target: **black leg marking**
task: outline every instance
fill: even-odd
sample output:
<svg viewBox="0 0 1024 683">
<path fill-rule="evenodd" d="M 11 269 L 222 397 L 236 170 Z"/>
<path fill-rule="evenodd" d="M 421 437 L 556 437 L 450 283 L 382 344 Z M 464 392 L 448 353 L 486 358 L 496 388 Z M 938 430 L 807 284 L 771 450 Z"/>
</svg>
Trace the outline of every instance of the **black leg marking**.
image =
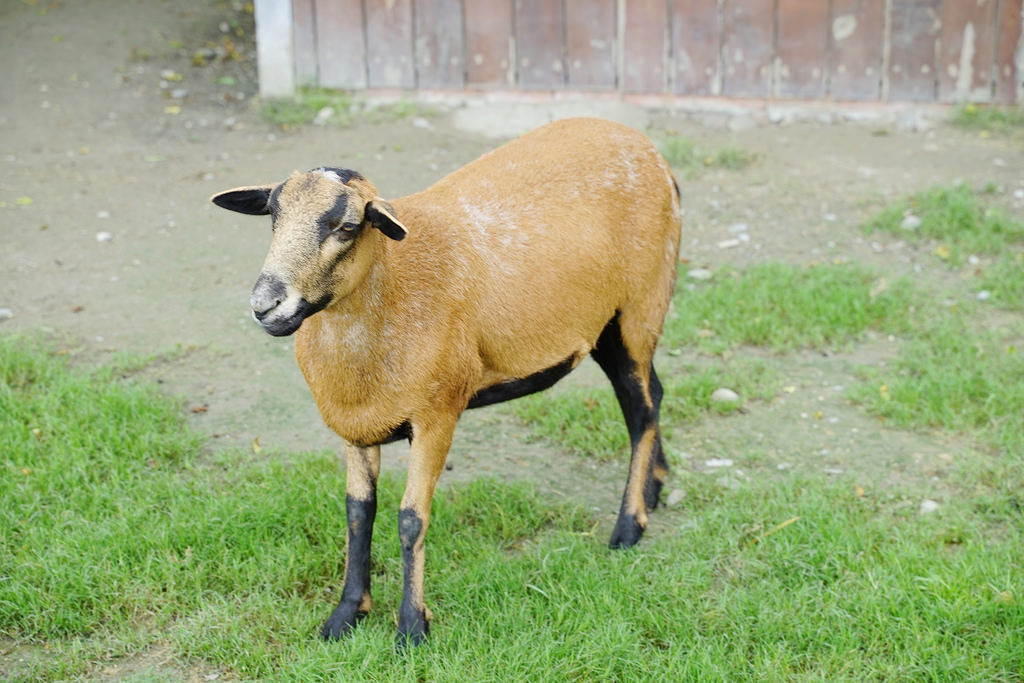
<svg viewBox="0 0 1024 683">
<path fill-rule="evenodd" d="M 636 447 L 645 429 L 649 416 L 644 400 L 642 388 L 635 378 L 636 364 L 623 345 L 617 314 L 605 328 L 591 354 L 610 380 L 626 422 L 632 448 Z"/>
<path fill-rule="evenodd" d="M 510 400 L 541 391 L 551 387 L 573 369 L 574 356 L 570 356 L 559 364 L 524 378 L 507 381 L 486 388 L 475 394 L 469 401 L 468 408 L 472 409 Z"/>
<path fill-rule="evenodd" d="M 660 500 L 660 496 L 664 483 L 664 475 L 668 473 L 669 467 L 664 454 L 659 433 L 655 441 L 654 450 L 652 454 L 652 467 L 645 482 L 644 493 L 645 504 L 649 510 L 653 510 L 657 508 Z M 656 473 L 659 471 L 663 473 L 660 479 Z"/>
<path fill-rule="evenodd" d="M 345 583 L 341 600 L 321 629 L 321 636 L 326 640 L 336 640 L 349 633 L 368 612 L 370 597 L 370 551 L 374 521 L 376 512 L 376 499 L 359 500 L 346 495 L 347 528 L 348 540 Z"/>
<path fill-rule="evenodd" d="M 649 510 L 654 510 L 658 504 L 661 491 L 669 468 L 662 445 L 659 429 L 654 442 L 651 465 L 645 485 L 644 492 L 645 502 Z M 660 409 L 660 405 L 663 395 L 663 388 L 652 364 L 650 370 L 650 391 L 656 414 Z"/>
<path fill-rule="evenodd" d="M 643 489 L 644 505 L 649 509 L 655 509 L 668 468 L 661 444 L 658 416 L 663 389 L 651 364 L 649 370 L 650 380 L 648 389 L 652 405 L 647 405 L 644 388 L 637 378 L 637 362 L 630 355 L 623 342 L 618 314 L 606 326 L 591 354 L 610 380 L 625 420 L 634 458 L 645 434 L 651 429 L 655 430 L 650 463 L 645 474 Z M 623 548 L 633 546 L 642 536 L 644 528 L 637 519 L 636 514 L 627 510 L 627 500 L 624 494 L 622 507 L 610 543 L 611 548 Z"/>
<path fill-rule="evenodd" d="M 398 518 L 399 537 L 402 551 L 404 576 L 402 600 L 399 611 L 399 620 L 396 644 L 400 649 L 410 645 L 419 645 L 425 642 L 429 629 L 429 621 L 422 596 L 413 595 L 417 572 L 422 570 L 422 558 L 417 558 L 417 552 L 422 553 L 420 542 L 423 531 L 423 521 L 414 509 L 401 509 Z"/>
</svg>

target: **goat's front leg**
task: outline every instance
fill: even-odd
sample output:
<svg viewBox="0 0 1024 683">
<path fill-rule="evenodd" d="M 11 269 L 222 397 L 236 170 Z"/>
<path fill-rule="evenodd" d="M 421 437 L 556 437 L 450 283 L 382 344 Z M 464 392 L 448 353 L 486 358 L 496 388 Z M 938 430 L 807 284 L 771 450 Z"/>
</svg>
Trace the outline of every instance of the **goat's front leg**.
<svg viewBox="0 0 1024 683">
<path fill-rule="evenodd" d="M 431 502 L 435 487 L 443 468 L 451 442 L 457 416 L 444 416 L 425 425 L 414 424 L 407 482 L 398 517 L 398 526 L 404 569 L 403 593 L 399 614 L 397 643 L 400 648 L 408 644 L 418 645 L 426 640 L 431 614 L 424 600 L 424 540 L 429 522 Z"/>
<path fill-rule="evenodd" d="M 338 639 L 351 631 L 359 620 L 367 615 L 372 606 L 370 590 L 370 554 L 372 535 L 377 503 L 376 488 L 380 465 L 380 447 L 359 448 L 345 444 L 347 478 L 346 483 L 347 544 L 344 587 L 340 602 L 322 627 L 321 636 L 328 640 Z"/>
</svg>

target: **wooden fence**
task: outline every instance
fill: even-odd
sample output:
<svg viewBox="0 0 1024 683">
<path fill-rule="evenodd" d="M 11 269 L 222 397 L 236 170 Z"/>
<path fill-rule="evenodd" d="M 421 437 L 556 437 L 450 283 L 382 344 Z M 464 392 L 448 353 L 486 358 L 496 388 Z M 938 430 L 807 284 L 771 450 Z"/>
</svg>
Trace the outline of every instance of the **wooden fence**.
<svg viewBox="0 0 1024 683">
<path fill-rule="evenodd" d="M 582 91 L 650 95 L 854 101 L 934 101 L 1024 102 L 1024 50 L 1022 0 L 256 0 L 261 74 L 265 94 L 286 94 L 303 85 L 342 89 Z"/>
</svg>

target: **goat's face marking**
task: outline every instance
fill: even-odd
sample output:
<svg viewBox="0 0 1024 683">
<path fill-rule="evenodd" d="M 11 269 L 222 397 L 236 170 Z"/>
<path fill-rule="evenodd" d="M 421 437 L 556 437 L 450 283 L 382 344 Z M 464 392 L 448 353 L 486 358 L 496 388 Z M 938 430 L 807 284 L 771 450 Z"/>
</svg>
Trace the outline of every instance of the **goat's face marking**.
<svg viewBox="0 0 1024 683">
<path fill-rule="evenodd" d="M 281 184 L 238 188 L 215 195 L 211 200 L 222 208 L 253 215 L 271 215 L 273 238 L 260 275 L 252 291 L 250 302 L 255 319 L 273 336 L 283 336 L 293 334 L 306 318 L 348 294 L 365 274 L 374 255 L 359 245 L 367 239 L 365 227 L 373 227 L 392 239 L 403 240 L 407 231 L 395 217 L 392 207 L 377 197 L 374 186 L 357 172 L 333 168 L 318 168 L 306 173 L 295 172 Z"/>
</svg>

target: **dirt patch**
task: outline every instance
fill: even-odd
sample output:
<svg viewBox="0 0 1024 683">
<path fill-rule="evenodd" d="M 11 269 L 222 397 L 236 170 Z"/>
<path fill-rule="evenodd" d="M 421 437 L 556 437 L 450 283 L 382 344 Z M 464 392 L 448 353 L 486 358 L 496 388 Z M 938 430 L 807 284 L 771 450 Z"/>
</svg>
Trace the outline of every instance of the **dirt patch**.
<svg viewBox="0 0 1024 683">
<path fill-rule="evenodd" d="M 471 127 L 464 107 L 341 128 L 310 126 L 285 131 L 262 121 L 255 93 L 251 16 L 242 7 L 211 1 L 180 4 L 147 0 L 68 3 L 38 1 L 0 6 L 5 38 L 0 44 L 8 84 L 0 93 L 0 214 L 4 224 L 0 255 L 0 306 L 14 315 L 0 323 L 0 333 L 47 330 L 88 362 L 105 362 L 118 351 L 154 358 L 142 373 L 181 399 L 190 425 L 210 436 L 212 445 L 249 448 L 257 438 L 263 453 L 337 447 L 338 441 L 322 424 L 293 359 L 290 339 L 271 339 L 249 320 L 248 295 L 269 241 L 268 223 L 217 210 L 206 200 L 214 192 L 234 186 L 281 179 L 292 170 L 328 165 L 356 168 L 373 180 L 386 197 L 419 190 L 497 144 L 479 120 L 512 121 L 510 106 L 474 104 Z M 865 236 L 858 226 L 886 200 L 937 183 L 965 182 L 1000 187 L 997 200 L 1019 213 L 1024 207 L 1024 149 L 903 112 L 851 123 L 829 113 L 765 124 L 747 112 L 706 116 L 574 102 L 569 109 L 535 104 L 523 125 L 568 112 L 616 115 L 644 128 L 656 140 L 683 135 L 705 150 L 735 145 L 757 157 L 747 170 L 712 170 L 679 179 L 685 208 L 683 254 L 691 265 L 712 268 L 774 260 L 789 262 L 854 261 L 955 289 L 960 280 L 927 252 L 888 236 Z M 856 366 L 891 358 L 898 346 L 880 338 L 847 355 L 796 354 L 772 359 L 787 390 L 768 404 L 752 404 L 745 414 L 709 419 L 671 442 L 680 472 L 719 477 L 782 476 L 793 469 L 840 477 L 862 486 L 928 486 L 940 481 L 961 445 L 930 435 L 889 431 L 847 401 L 841 388 L 855 381 Z M 625 472 L 624 463 L 593 463 L 566 456 L 546 444 L 531 443 L 506 408 L 467 414 L 461 423 L 443 482 L 485 475 L 530 479 L 549 492 L 582 500 L 603 520 L 613 520 Z M 404 471 L 406 452 L 401 445 L 386 449 L 386 467 Z M 603 382 L 590 364 L 566 382 Z M 715 472 L 708 460 L 732 458 L 730 472 Z M 655 529 L 679 523 L 671 516 L 654 516 Z M 682 477 L 668 487 L 686 487 Z"/>
</svg>

